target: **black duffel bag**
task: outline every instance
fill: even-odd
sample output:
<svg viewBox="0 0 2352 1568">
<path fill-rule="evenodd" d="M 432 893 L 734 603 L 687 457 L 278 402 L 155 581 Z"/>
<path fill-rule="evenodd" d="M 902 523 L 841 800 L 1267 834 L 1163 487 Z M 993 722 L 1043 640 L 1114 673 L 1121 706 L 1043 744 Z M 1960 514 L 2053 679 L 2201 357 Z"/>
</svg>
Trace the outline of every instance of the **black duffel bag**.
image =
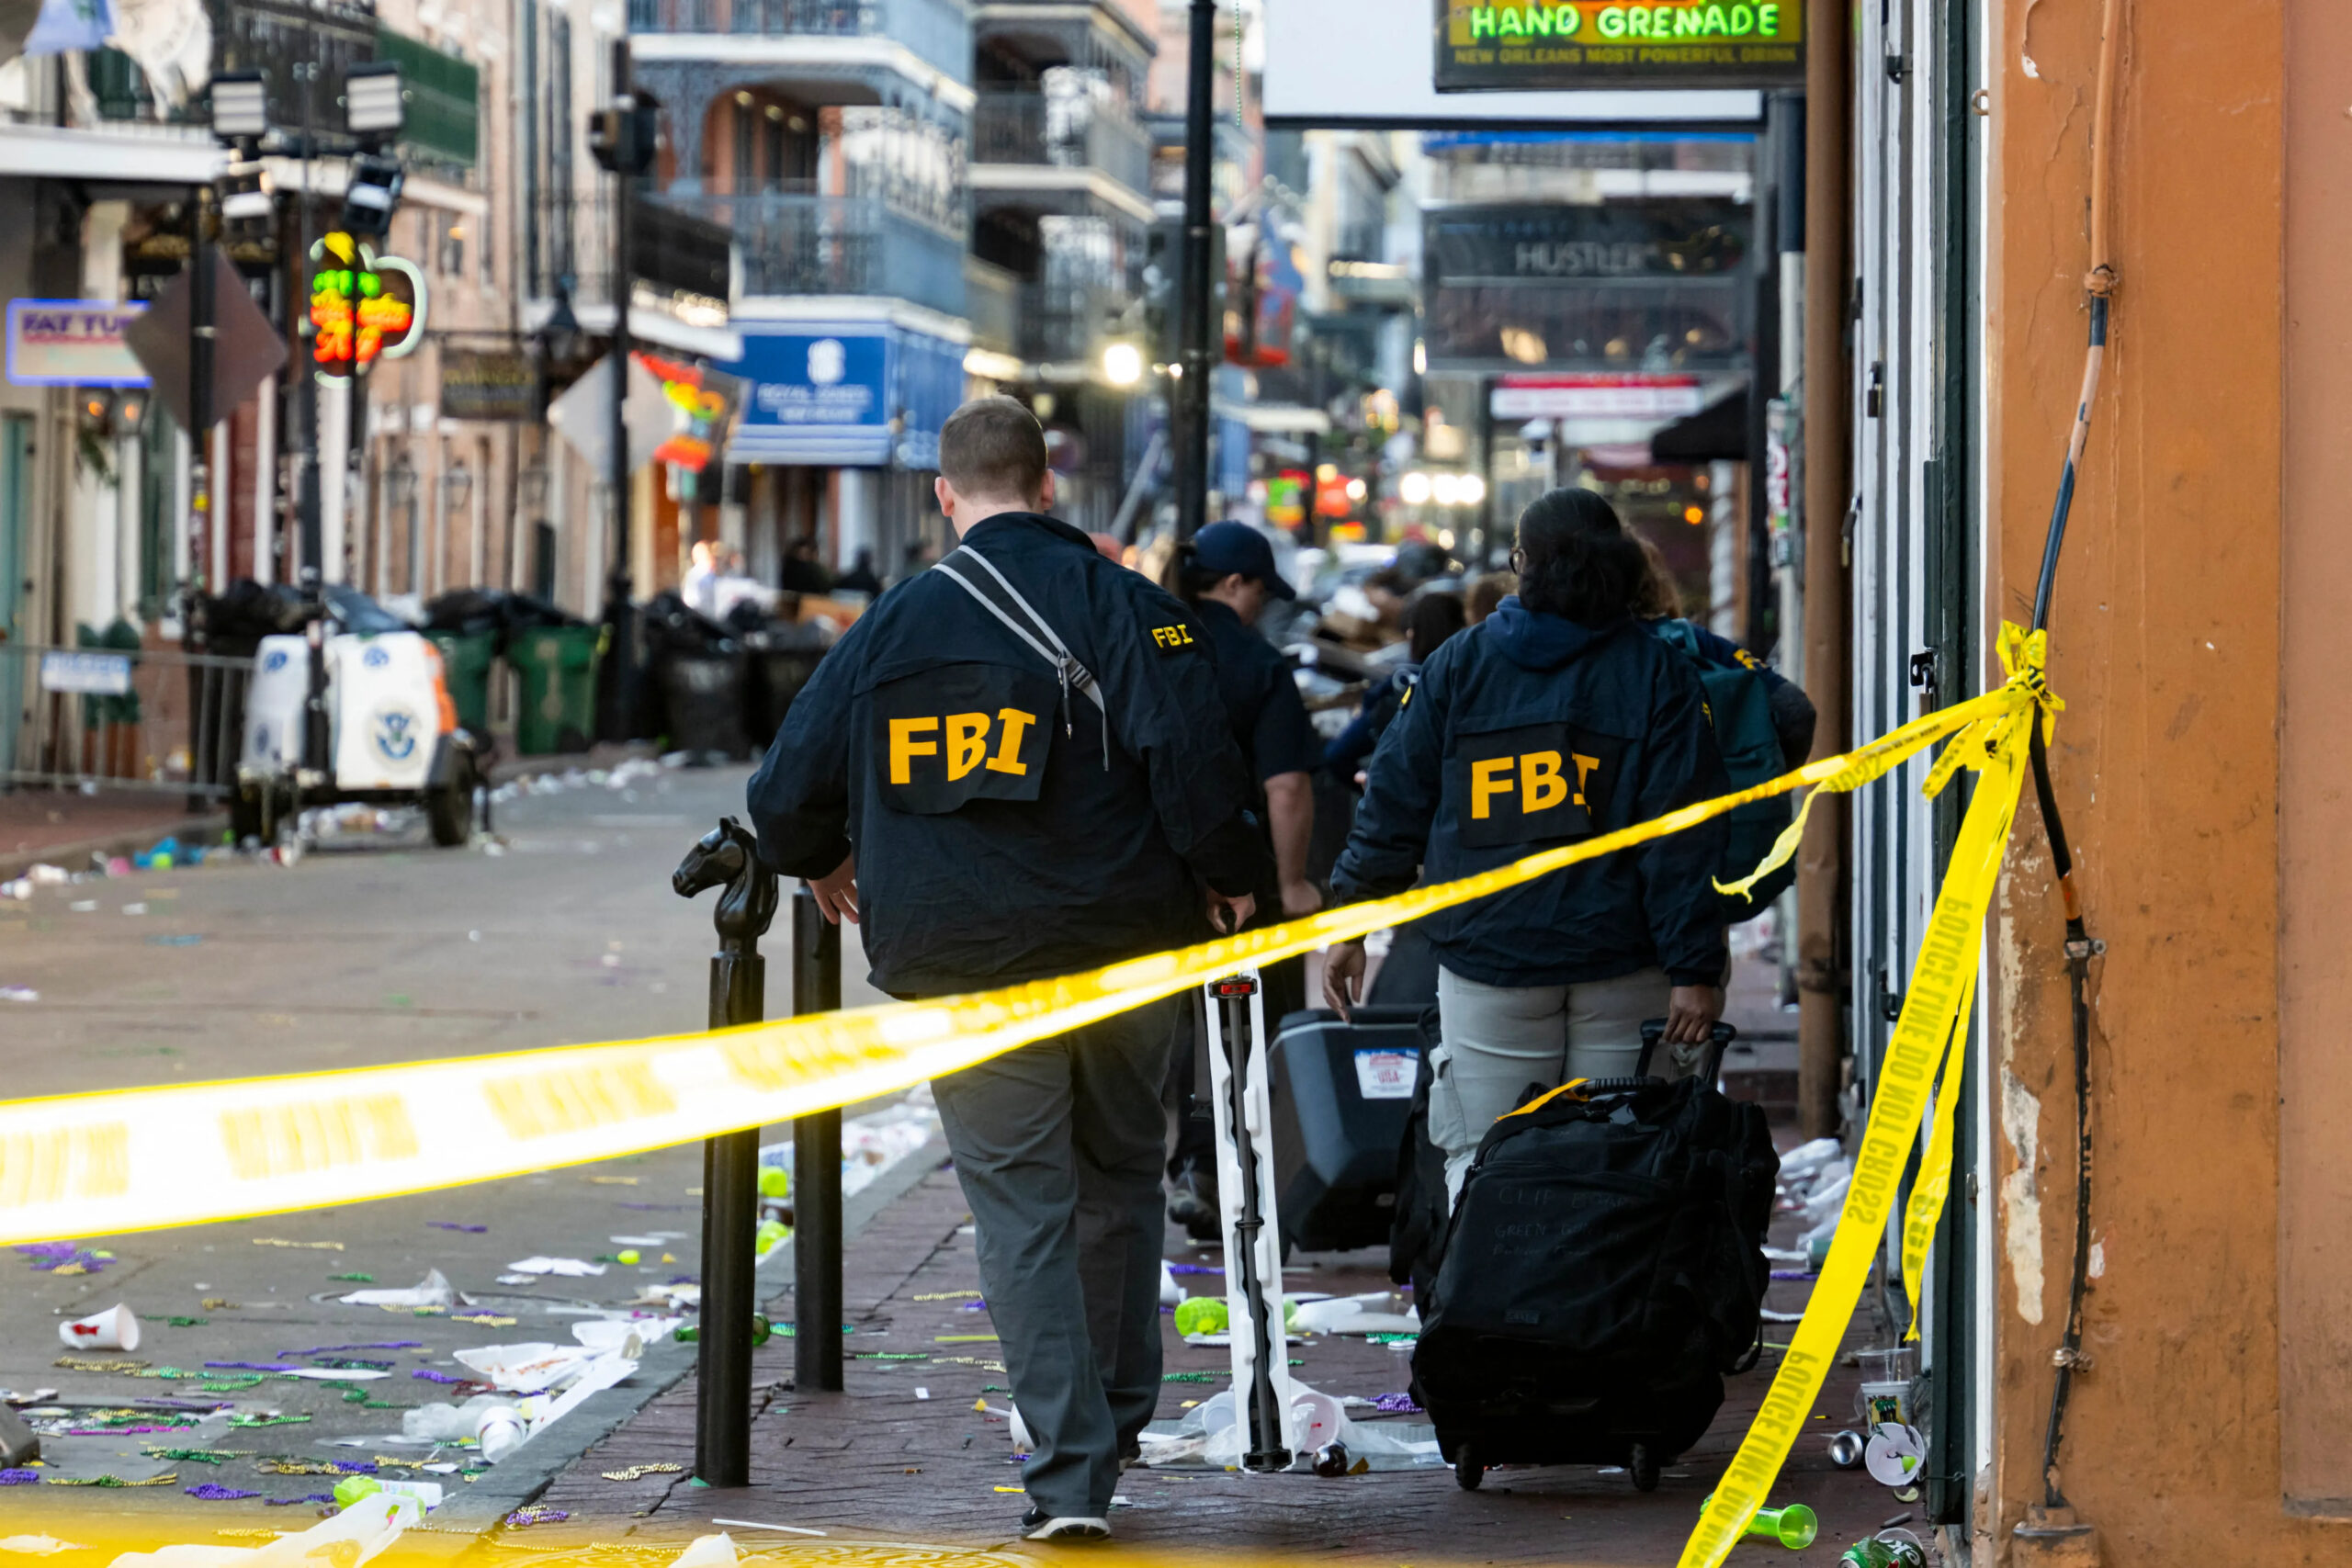
<svg viewBox="0 0 2352 1568">
<path fill-rule="evenodd" d="M 1475 1485 L 1477 1469 L 1498 1462 L 1628 1463 L 1644 1487 L 1703 1433 L 1723 1398 L 1722 1374 L 1739 1368 L 1755 1342 L 1769 1271 L 1762 1251 L 1780 1164 L 1761 1108 L 1721 1095 L 1713 1070 L 1672 1083 L 1648 1077 L 1581 1081 L 1542 1097 L 1498 1121 L 1482 1143 L 1452 1214 L 1414 1361 L 1415 1388 L 1464 1485 Z M 1719 1027 L 1710 1066 L 1716 1068 L 1731 1031 Z"/>
</svg>

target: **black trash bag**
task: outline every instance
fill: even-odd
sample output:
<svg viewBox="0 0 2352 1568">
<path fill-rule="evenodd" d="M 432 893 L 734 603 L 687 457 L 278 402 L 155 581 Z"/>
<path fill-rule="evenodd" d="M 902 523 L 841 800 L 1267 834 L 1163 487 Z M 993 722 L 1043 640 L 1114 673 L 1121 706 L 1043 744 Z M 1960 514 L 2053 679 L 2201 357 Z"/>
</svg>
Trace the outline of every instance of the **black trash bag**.
<svg viewBox="0 0 2352 1568">
<path fill-rule="evenodd" d="M 217 596 L 207 596 L 199 605 L 200 621 L 210 650 L 249 658 L 262 637 L 300 632 L 315 615 L 316 611 L 290 584 L 264 585 L 251 579 L 237 579 Z"/>
<path fill-rule="evenodd" d="M 747 678 L 744 682 L 742 725 L 745 740 L 752 750 L 763 752 L 773 742 L 797 694 L 811 676 L 829 645 L 825 628 L 819 623 L 801 624 L 784 621 L 747 633 L 743 640 L 748 657 Z"/>
<path fill-rule="evenodd" d="M 731 629 L 693 609 L 674 592 L 663 592 L 648 601 L 640 613 L 648 658 L 657 660 L 666 652 L 691 656 L 735 652 L 739 644 Z"/>
<path fill-rule="evenodd" d="M 461 636 L 473 636 L 503 632 L 506 624 L 502 593 L 497 591 L 468 588 L 449 591 L 428 602 L 424 607 L 424 629 Z"/>
<path fill-rule="evenodd" d="M 504 628 L 509 632 L 560 627 L 580 627 L 594 624 L 563 610 L 548 602 L 523 592 L 500 592 L 495 596 L 499 599 Z"/>
<path fill-rule="evenodd" d="M 663 737 L 671 749 L 699 754 L 719 753 L 739 757 L 749 752 L 742 722 L 745 657 L 741 645 L 729 628 L 695 611 L 673 592 L 663 592 L 647 602 L 639 615 L 647 672 L 639 692 L 638 733 L 642 736 Z"/>
</svg>

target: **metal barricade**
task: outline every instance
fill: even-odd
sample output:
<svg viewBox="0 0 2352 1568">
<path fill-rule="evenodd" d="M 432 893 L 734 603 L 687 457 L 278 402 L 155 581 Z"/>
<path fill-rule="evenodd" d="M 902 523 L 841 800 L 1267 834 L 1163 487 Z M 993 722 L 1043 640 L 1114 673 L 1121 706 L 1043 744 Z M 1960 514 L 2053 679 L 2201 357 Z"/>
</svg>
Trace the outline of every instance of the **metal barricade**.
<svg viewBox="0 0 2352 1568">
<path fill-rule="evenodd" d="M 253 658 L 189 653 L 172 648 L 72 648 L 0 641 L 0 790 L 46 786 L 94 794 L 101 790 L 154 790 L 217 800 L 234 793 Z"/>
</svg>

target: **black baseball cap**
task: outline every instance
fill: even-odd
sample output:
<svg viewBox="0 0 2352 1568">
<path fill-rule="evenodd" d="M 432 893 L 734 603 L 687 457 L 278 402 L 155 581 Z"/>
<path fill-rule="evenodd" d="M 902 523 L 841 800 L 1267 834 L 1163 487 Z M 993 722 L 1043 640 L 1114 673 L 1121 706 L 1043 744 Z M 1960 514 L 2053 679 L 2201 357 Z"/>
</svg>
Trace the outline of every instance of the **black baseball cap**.
<svg viewBox="0 0 2352 1568">
<path fill-rule="evenodd" d="M 1220 578 L 1236 573 L 1261 581 L 1272 595 L 1288 602 L 1296 599 L 1296 592 L 1280 574 L 1270 541 L 1254 528 L 1237 521 L 1220 521 L 1203 527 L 1193 540 L 1194 563 L 1201 571 Z"/>
</svg>

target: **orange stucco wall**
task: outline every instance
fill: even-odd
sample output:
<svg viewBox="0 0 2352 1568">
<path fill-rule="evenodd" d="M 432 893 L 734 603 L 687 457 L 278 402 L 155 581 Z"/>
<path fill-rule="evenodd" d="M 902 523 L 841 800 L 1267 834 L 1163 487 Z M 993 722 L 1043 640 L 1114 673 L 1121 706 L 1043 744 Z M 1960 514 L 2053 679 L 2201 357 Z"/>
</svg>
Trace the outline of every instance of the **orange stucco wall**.
<svg viewBox="0 0 2352 1568">
<path fill-rule="evenodd" d="M 2279 784 L 2283 144 L 2287 13 L 2344 10 L 2342 0 L 2126 0 L 2111 213 L 2121 279 L 2107 377 L 2081 480 L 2052 624 L 2052 683 L 2069 704 L 2052 755 L 2092 929 L 2109 946 L 2094 969 L 2095 1279 L 2086 1341 L 2097 1364 L 2074 1394 L 2063 1472 L 2066 1494 L 2100 1532 L 2109 1564 L 2352 1562 L 2352 1530 L 2290 1516 L 2282 1506 L 2279 1354 Z M 1992 9 L 1988 379 L 1995 614 L 2023 619 L 2082 367 L 2090 128 L 2100 7 L 2092 0 L 2003 0 Z M 2041 1494 L 2040 1449 L 2072 1254 L 2073 1111 L 2061 919 L 2038 812 L 2029 799 L 2019 817 L 1996 952 L 1996 1452 L 1988 1560 L 2007 1561 L 2010 1527 Z"/>
</svg>

